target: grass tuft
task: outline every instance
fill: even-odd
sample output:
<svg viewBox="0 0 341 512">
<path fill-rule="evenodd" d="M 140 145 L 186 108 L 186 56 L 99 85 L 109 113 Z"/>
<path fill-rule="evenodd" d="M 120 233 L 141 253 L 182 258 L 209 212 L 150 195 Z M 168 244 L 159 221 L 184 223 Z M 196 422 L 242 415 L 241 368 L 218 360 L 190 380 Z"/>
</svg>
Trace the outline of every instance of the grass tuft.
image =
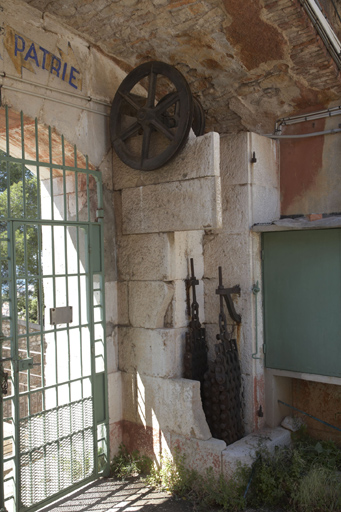
<svg viewBox="0 0 341 512">
<path fill-rule="evenodd" d="M 152 487 L 163 489 L 176 496 L 196 503 L 199 509 L 207 511 L 215 507 L 219 510 L 234 512 L 242 512 L 246 507 L 278 509 L 293 512 L 341 512 L 341 450 L 332 441 L 317 441 L 309 437 L 304 429 L 293 436 L 292 446 L 279 448 L 272 454 L 262 448 L 257 454 L 252 468 L 241 465 L 231 480 L 226 481 L 223 475 L 217 476 L 211 467 L 202 474 L 187 467 L 185 457 L 175 450 L 172 458 L 163 457 L 160 467 L 156 467 L 150 459 L 136 451 L 129 454 L 125 446 L 121 445 L 118 455 L 113 459 L 111 466 L 112 474 L 118 478 L 126 478 L 130 476 L 146 475 L 145 482 Z"/>
</svg>

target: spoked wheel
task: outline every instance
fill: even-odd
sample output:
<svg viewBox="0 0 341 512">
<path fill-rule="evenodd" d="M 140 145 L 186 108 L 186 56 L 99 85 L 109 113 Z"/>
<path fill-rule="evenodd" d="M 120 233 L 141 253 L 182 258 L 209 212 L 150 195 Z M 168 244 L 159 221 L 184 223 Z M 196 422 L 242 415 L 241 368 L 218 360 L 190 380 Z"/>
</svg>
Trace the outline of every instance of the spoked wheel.
<svg viewBox="0 0 341 512">
<path fill-rule="evenodd" d="M 113 101 L 110 120 L 112 144 L 117 154 L 124 163 L 135 169 L 149 171 L 157 169 L 174 157 L 185 145 L 193 120 L 193 100 L 188 83 L 181 73 L 176 68 L 164 63 L 155 61 L 140 65 L 127 75 L 119 87 Z M 143 90 L 148 91 L 144 96 Z"/>
<path fill-rule="evenodd" d="M 205 115 L 204 110 L 199 100 L 195 97 L 193 97 L 193 108 L 194 106 L 193 115 L 192 128 L 195 135 L 200 136 L 204 134 L 205 130 Z M 162 115 L 162 120 L 166 126 L 173 127 L 177 126 L 179 118 L 178 113 L 179 107 L 179 103 L 177 102 L 174 108 L 174 113 L 169 114 L 167 111 Z M 172 93 L 169 93 L 161 99 L 159 103 L 161 103 L 168 99 Z"/>
</svg>

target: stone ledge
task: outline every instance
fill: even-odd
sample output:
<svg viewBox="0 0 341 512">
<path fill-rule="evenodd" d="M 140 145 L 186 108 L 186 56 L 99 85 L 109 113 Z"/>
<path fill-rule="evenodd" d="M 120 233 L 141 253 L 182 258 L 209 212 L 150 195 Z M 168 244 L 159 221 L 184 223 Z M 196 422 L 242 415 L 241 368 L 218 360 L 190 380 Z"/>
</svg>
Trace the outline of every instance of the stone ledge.
<svg viewBox="0 0 341 512">
<path fill-rule="evenodd" d="M 326 217 L 318 220 L 312 221 L 307 220 L 305 217 L 292 219 L 288 218 L 278 220 L 268 224 L 256 224 L 251 227 L 253 232 L 261 232 L 284 231 L 296 230 L 309 229 L 318 229 L 337 228 L 341 228 L 341 216 L 332 216 L 330 217 Z"/>
<path fill-rule="evenodd" d="M 202 136 L 190 138 L 182 151 L 172 160 L 161 168 L 154 171 L 145 172 L 133 169 L 126 165 L 114 153 L 114 173 L 113 178 L 115 190 L 119 190 L 149 185 L 156 184 L 187 180 L 200 177 L 219 176 L 220 172 L 220 164 L 219 147 L 220 141 L 218 133 L 212 132 Z"/>
<path fill-rule="evenodd" d="M 230 478 L 237 469 L 239 464 L 244 464 L 251 466 L 255 460 L 257 450 L 264 448 L 273 453 L 276 447 L 280 447 L 290 445 L 291 441 L 291 435 L 289 431 L 281 427 L 275 428 L 266 428 L 260 431 L 248 435 L 236 442 L 228 446 L 222 453 L 222 471 L 225 477 Z"/>
</svg>

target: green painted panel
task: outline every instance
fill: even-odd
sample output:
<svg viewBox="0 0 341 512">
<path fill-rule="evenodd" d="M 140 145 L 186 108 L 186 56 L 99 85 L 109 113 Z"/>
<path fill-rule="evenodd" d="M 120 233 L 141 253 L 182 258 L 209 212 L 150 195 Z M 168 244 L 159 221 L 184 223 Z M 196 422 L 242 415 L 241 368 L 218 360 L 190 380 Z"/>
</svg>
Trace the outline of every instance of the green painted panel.
<svg viewBox="0 0 341 512">
<path fill-rule="evenodd" d="M 105 422 L 106 418 L 106 401 L 105 384 L 105 380 L 106 376 L 105 372 L 95 374 L 95 389 L 94 398 L 96 418 L 97 424 Z"/>
<path fill-rule="evenodd" d="M 331 229 L 327 230 L 317 230 L 267 233 L 263 234 L 264 260 L 263 264 L 266 366 L 272 368 L 341 377 L 341 229 Z"/>
<path fill-rule="evenodd" d="M 90 237 L 91 257 L 92 273 L 100 273 L 102 270 L 101 244 L 101 227 L 98 223 L 98 225 L 90 224 Z"/>
</svg>

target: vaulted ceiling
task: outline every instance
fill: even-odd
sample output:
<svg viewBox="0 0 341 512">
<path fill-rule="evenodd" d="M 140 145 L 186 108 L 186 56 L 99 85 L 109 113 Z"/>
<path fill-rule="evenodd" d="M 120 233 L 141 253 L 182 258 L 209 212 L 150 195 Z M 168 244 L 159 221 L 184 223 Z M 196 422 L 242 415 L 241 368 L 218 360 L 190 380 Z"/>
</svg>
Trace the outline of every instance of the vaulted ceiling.
<svg viewBox="0 0 341 512">
<path fill-rule="evenodd" d="M 301 0 L 26 0 L 27 3 L 44 13 L 52 14 L 68 27 L 76 31 L 107 54 L 124 70 L 128 72 L 138 65 L 149 60 L 160 60 L 173 65 L 183 73 L 189 83 L 193 94 L 199 98 L 205 110 L 208 129 L 225 132 L 247 129 L 262 133 L 272 132 L 275 120 L 283 116 L 315 110 L 340 103 L 341 91 L 341 79 L 340 72 L 303 8 Z M 341 0 L 319 0 L 340 39 L 341 24 L 335 6 L 341 14 Z"/>
</svg>

